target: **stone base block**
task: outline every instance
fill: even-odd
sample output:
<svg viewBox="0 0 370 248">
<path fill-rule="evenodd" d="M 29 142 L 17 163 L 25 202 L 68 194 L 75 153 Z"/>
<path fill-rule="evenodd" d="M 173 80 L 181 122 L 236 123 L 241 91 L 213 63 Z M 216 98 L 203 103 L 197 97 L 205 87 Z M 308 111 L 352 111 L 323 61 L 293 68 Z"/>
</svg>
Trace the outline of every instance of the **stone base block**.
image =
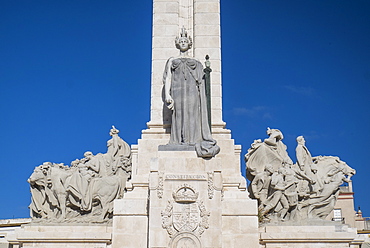
<svg viewBox="0 0 370 248">
<path fill-rule="evenodd" d="M 68 224 L 58 224 L 42 225 L 30 224 L 32 225 L 27 225 L 16 231 L 16 244 L 21 244 L 21 247 L 57 248 L 73 247 L 80 248 L 88 247 L 105 248 L 110 248 L 112 240 L 112 227 L 110 224 L 94 225 Z"/>
<path fill-rule="evenodd" d="M 125 198 L 123 199 L 115 200 L 114 205 L 113 230 L 113 237 L 112 248 L 120 248 L 124 247 L 131 248 L 143 247 L 147 247 L 148 223 L 148 203 L 147 199 L 133 198 Z"/>
<path fill-rule="evenodd" d="M 291 247 L 308 248 L 324 248 L 331 247 L 329 248 L 352 247 L 359 247 L 353 243 L 356 243 L 357 234 L 356 229 L 350 228 L 344 225 L 334 225 L 330 226 L 267 226 L 260 229 L 261 233 L 261 237 L 260 239 L 262 247 L 271 248 L 287 248 Z"/>
</svg>

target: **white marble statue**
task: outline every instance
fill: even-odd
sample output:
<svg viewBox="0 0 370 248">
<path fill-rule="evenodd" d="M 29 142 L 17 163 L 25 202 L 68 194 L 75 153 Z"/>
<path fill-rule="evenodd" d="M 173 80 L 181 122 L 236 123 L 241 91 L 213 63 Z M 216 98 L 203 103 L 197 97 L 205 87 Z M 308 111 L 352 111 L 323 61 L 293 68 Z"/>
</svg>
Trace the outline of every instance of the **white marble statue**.
<svg viewBox="0 0 370 248">
<path fill-rule="evenodd" d="M 192 40 L 187 34 L 185 28 L 182 28 L 180 37 L 176 37 L 175 43 L 180 52 L 180 56 L 168 58 L 163 77 L 165 93 L 165 102 L 170 110 L 172 110 L 172 119 L 170 140 L 168 145 L 179 145 L 194 146 L 199 157 L 213 157 L 219 153 L 220 148 L 216 145 L 216 141 L 212 138 L 210 128 L 208 122 L 207 101 L 205 91 L 204 75 L 202 63 L 194 58 L 188 56 L 187 52 L 192 47 Z"/>
<path fill-rule="evenodd" d="M 113 206 L 114 199 L 122 198 L 127 182 L 131 175 L 131 151 L 129 145 L 118 136 L 119 131 L 113 126 L 110 132 L 112 139 L 107 142 L 108 150 L 105 154 L 99 153 L 95 155 L 88 151 L 84 153 L 84 158 L 75 160 L 71 162 L 71 166 L 46 162 L 36 168 L 28 180 L 30 184 L 32 199 L 30 206 L 31 217 L 35 220 L 56 222 L 57 221 L 67 222 L 69 221 L 86 222 L 100 222 L 105 221 L 112 216 Z"/>
<path fill-rule="evenodd" d="M 350 167 L 344 162 L 337 157 L 329 156 L 324 156 L 312 157 L 308 149 L 305 145 L 305 140 L 303 136 L 297 137 L 297 144 L 296 151 L 297 163 L 294 165 L 286 150 L 286 146 L 282 143 L 283 135 L 280 130 L 268 128 L 267 133 L 270 136 L 262 142 L 261 140 L 255 140 L 252 144 L 245 157 L 248 178 L 251 182 L 249 189 L 251 197 L 259 200 L 259 208 L 263 221 L 297 221 L 309 219 L 324 219 L 333 209 L 339 194 L 339 187 L 345 182 L 350 182 L 351 178 L 355 173 L 355 170 Z"/>
</svg>

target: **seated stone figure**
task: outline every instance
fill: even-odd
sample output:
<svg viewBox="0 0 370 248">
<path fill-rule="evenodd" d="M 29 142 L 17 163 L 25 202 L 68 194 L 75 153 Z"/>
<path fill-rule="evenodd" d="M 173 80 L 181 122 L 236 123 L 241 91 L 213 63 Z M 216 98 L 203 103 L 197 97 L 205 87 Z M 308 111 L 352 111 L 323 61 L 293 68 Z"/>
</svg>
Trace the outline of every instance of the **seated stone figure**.
<svg viewBox="0 0 370 248">
<path fill-rule="evenodd" d="M 301 171 L 315 183 L 310 183 L 310 180 L 305 180 L 301 181 L 301 186 L 300 184 L 301 189 L 305 188 L 306 193 L 313 193 L 317 192 L 322 188 L 322 184 L 317 175 L 317 165 L 313 163 L 313 160 L 311 154 L 308 149 L 305 145 L 305 140 L 303 136 L 298 136 L 296 140 L 297 140 L 296 155 L 297 160 L 297 164 L 300 170 Z"/>
<path fill-rule="evenodd" d="M 34 171 L 28 180 L 31 187 L 32 201 L 30 206 L 31 216 L 35 219 L 53 221 L 73 221 L 90 222 L 103 221 L 111 217 L 113 206 L 113 200 L 122 197 L 126 186 L 126 181 L 131 177 L 131 151 L 129 145 L 118 136 L 119 131 L 113 126 L 110 132 L 112 139 L 107 142 L 108 150 L 106 154 L 99 153 L 95 155 L 89 151 L 84 153 L 84 158 L 72 161 L 70 166 L 48 162 L 36 167 Z"/>
</svg>

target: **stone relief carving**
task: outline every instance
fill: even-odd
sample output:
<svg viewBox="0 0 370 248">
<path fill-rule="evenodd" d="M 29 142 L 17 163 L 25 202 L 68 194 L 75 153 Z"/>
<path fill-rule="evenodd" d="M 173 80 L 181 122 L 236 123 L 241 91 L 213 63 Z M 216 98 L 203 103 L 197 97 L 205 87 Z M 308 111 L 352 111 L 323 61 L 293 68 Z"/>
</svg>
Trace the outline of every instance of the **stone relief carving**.
<svg viewBox="0 0 370 248">
<path fill-rule="evenodd" d="M 157 195 L 160 200 L 163 196 L 163 193 L 164 179 L 163 180 L 164 173 L 162 172 L 160 172 L 158 178 L 157 194 Z"/>
<path fill-rule="evenodd" d="M 75 160 L 71 162 L 71 166 L 48 162 L 36 167 L 28 180 L 30 184 L 32 199 L 31 197 L 30 212 L 33 221 L 67 222 L 71 221 L 76 222 L 100 222 L 108 220 L 112 215 L 114 199 L 122 198 L 125 190 L 127 180 L 131 178 L 131 153 L 130 146 L 118 136 L 119 131 L 113 125 L 110 134 L 112 137 L 107 143 L 107 153 L 103 154 L 99 153 L 95 155 L 89 151 L 84 153 L 84 158 Z"/>
<path fill-rule="evenodd" d="M 180 52 L 180 56 L 175 58 L 173 57 L 169 58 L 166 64 L 163 77 L 165 97 L 164 101 L 167 106 L 172 112 L 172 119 L 170 140 L 168 145 L 173 146 L 195 146 L 198 157 L 213 157 L 219 153 L 220 149 L 216 142 L 212 137 L 208 122 L 207 100 L 205 91 L 204 74 L 203 67 L 200 61 L 194 58 L 188 57 L 187 52 L 192 46 L 192 40 L 183 27 L 180 36 L 176 38 L 175 43 Z"/>
<path fill-rule="evenodd" d="M 339 186 L 345 182 L 350 182 L 351 178 L 355 173 L 355 170 L 350 167 L 344 162 L 337 157 L 331 156 L 324 156 L 312 157 L 308 149 L 305 145 L 305 141 L 303 136 L 296 137 L 298 144 L 296 148 L 297 163 L 294 165 L 285 149 L 287 148 L 283 142 L 283 135 L 280 130 L 267 128 L 267 133 L 269 137 L 262 142 L 260 139 L 253 142 L 245 157 L 247 169 L 247 177 L 251 182 L 249 186 L 249 190 L 251 197 L 258 200 L 261 220 L 265 222 L 272 221 L 297 221 L 315 218 L 318 219 L 324 219 L 333 209 L 339 194 Z"/>
<path fill-rule="evenodd" d="M 214 195 L 214 193 L 215 187 L 213 182 L 214 172 L 207 172 L 208 178 L 208 195 L 209 199 L 212 199 Z"/>
<path fill-rule="evenodd" d="M 176 237 L 181 234 L 186 234 L 183 241 L 187 240 L 190 237 L 195 237 L 198 239 L 209 226 L 208 221 L 210 214 L 206 209 L 202 201 L 198 200 L 199 193 L 192 187 L 187 184 L 181 186 L 172 194 L 173 200 L 168 201 L 166 208 L 161 214 L 162 218 L 162 227 L 166 229 L 173 243 Z M 190 243 L 195 242 L 192 238 L 189 241 Z"/>
<path fill-rule="evenodd" d="M 179 233 L 174 237 L 173 238 L 170 243 L 170 248 L 174 248 L 183 247 L 200 248 L 202 247 L 201 244 L 199 237 L 191 233 L 187 232 L 183 233 Z"/>
<path fill-rule="evenodd" d="M 199 175 L 181 174 L 167 174 L 165 177 L 166 180 L 207 180 L 205 175 Z"/>
</svg>

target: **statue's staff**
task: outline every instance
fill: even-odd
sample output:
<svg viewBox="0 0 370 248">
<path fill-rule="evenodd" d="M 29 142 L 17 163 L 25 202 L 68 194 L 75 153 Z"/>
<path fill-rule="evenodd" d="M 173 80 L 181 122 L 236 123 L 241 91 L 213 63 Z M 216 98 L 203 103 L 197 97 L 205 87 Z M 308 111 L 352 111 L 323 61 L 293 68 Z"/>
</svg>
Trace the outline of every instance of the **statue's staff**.
<svg viewBox="0 0 370 248">
<path fill-rule="evenodd" d="M 205 67 L 203 71 L 204 71 L 205 75 L 205 90 L 207 101 L 207 108 L 208 122 L 210 130 L 210 131 L 212 130 L 211 121 L 211 83 L 210 74 L 212 71 L 212 69 L 210 67 L 209 55 L 206 55 L 205 58 L 206 59 L 205 63 Z"/>
</svg>

